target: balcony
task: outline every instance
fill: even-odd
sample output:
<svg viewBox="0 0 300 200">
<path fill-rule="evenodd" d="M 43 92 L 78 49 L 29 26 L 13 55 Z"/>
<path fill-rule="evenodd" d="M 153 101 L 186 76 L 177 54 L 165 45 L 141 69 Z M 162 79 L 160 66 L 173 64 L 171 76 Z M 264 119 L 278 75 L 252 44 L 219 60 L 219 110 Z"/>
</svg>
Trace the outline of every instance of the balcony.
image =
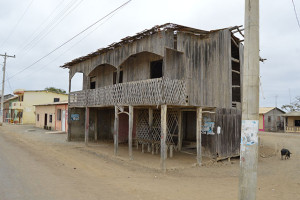
<svg viewBox="0 0 300 200">
<path fill-rule="evenodd" d="M 184 80 L 171 80 L 167 78 L 158 78 L 156 79 L 151 79 L 139 81 L 124 83 L 117 84 L 100 88 L 74 92 L 70 92 L 70 99 L 69 106 L 74 107 L 97 106 L 103 106 L 126 105 L 160 105 L 164 104 L 173 105 L 187 105 L 186 84 Z"/>
<path fill-rule="evenodd" d="M 285 128 L 285 132 L 300 132 L 300 127 L 298 126 L 286 126 Z"/>
<path fill-rule="evenodd" d="M 12 105 L 12 109 L 16 109 L 21 110 L 23 109 L 23 102 L 13 102 Z"/>
</svg>

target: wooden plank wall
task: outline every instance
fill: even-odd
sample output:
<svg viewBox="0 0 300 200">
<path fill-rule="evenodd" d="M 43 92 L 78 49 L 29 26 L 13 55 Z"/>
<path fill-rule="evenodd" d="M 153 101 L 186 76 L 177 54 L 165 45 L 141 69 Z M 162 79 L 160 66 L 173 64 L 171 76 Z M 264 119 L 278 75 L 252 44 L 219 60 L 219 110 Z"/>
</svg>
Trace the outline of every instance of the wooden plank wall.
<svg viewBox="0 0 300 200">
<path fill-rule="evenodd" d="M 180 32 L 177 33 L 177 50 L 185 53 L 185 63 L 187 72 L 186 77 L 188 84 L 189 104 L 191 105 L 209 107 L 216 107 L 231 108 L 232 104 L 231 95 L 231 32 L 227 30 L 218 31 L 209 35 L 204 38 L 188 33 Z"/>
<path fill-rule="evenodd" d="M 163 57 L 164 55 L 164 51 L 165 47 L 170 48 L 174 48 L 174 40 L 173 31 L 163 31 L 165 32 L 160 32 L 146 37 L 142 39 L 134 41 L 133 42 L 114 49 L 108 52 L 92 58 L 88 60 L 82 62 L 75 65 L 70 68 L 71 72 L 71 77 L 77 72 L 83 72 L 84 74 L 88 74 L 95 68 L 100 65 L 104 64 L 108 64 L 118 68 L 129 56 L 143 52 L 150 52 L 159 55 Z"/>
<path fill-rule="evenodd" d="M 211 115 L 211 119 L 215 121 L 214 131 L 215 135 L 210 135 L 202 134 L 202 146 L 204 151 L 204 155 L 215 158 L 225 158 L 234 156 L 238 156 L 240 151 L 240 145 L 241 123 L 241 111 L 235 108 L 229 109 L 223 108 L 218 110 L 217 108 L 215 116 Z M 217 135 L 217 128 L 219 125 L 221 128 L 221 133 Z"/>
</svg>

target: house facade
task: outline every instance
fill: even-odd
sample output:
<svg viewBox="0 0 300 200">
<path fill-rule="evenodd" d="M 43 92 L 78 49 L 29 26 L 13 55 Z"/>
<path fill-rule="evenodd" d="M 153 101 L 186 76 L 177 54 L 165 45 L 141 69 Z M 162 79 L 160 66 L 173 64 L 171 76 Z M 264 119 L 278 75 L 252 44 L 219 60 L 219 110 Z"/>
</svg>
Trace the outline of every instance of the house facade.
<svg viewBox="0 0 300 200">
<path fill-rule="evenodd" d="M 300 133 L 300 112 L 298 111 L 294 111 L 292 112 L 287 113 L 281 116 L 285 117 L 284 118 L 284 122 L 285 132 L 296 132 Z"/>
<path fill-rule="evenodd" d="M 4 102 L 3 117 L 3 122 L 6 123 L 13 123 L 18 122 L 18 120 L 17 111 L 13 109 L 12 108 L 13 103 L 17 101 L 18 101 L 18 96 L 14 96 L 10 98 L 5 100 Z"/>
<path fill-rule="evenodd" d="M 118 151 L 118 143 L 123 142 L 128 142 L 129 156 L 132 160 L 132 147 L 133 143 L 144 152 L 144 147 L 154 154 L 159 152 L 163 164 L 168 151 L 172 157 L 174 151 L 180 151 L 186 148 L 194 148 L 199 164 L 203 155 L 220 159 L 239 155 L 241 123 L 241 96 L 243 53 L 243 46 L 240 40 L 231 32 L 239 27 L 234 27 L 211 31 L 205 31 L 174 24 L 164 24 L 139 33 L 134 36 L 123 38 L 120 43 L 115 43 L 110 46 L 74 60 L 62 66 L 69 69 L 69 88 L 71 88 L 72 77 L 77 73 L 83 73 L 83 91 L 70 92 L 69 101 L 69 125 L 68 140 L 84 138 L 86 142 L 90 140 L 102 140 L 113 139 L 115 155 Z"/>
<path fill-rule="evenodd" d="M 44 90 L 25 90 L 19 89 L 14 91 L 14 94 L 18 96 L 18 101 L 14 102 L 12 105 L 12 109 L 16 110 L 17 112 L 18 123 L 21 124 L 35 124 L 35 109 L 34 105 L 41 104 L 43 104 L 51 102 L 66 101 L 68 99 L 68 95 L 64 94 L 60 94 Z"/>
<path fill-rule="evenodd" d="M 259 131 L 269 131 L 273 132 L 282 131 L 284 130 L 284 118 L 282 115 L 286 113 L 280 109 L 276 107 L 260 107 L 259 110 Z"/>
<path fill-rule="evenodd" d="M 49 130 L 53 130 L 58 131 L 67 132 L 68 128 L 68 104 L 67 100 L 62 102 L 57 102 L 46 104 L 35 105 L 36 123 L 35 121 L 36 127 L 43 128 Z"/>
</svg>

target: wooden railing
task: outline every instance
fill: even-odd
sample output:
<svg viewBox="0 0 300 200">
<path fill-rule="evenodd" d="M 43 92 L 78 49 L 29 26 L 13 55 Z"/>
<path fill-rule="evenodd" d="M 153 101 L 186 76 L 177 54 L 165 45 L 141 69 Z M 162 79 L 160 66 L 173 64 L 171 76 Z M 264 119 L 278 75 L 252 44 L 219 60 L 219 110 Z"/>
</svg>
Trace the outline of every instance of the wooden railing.
<svg viewBox="0 0 300 200">
<path fill-rule="evenodd" d="M 285 132 L 300 132 L 300 127 L 294 126 L 286 126 L 285 128 Z"/>
<path fill-rule="evenodd" d="M 163 104 L 174 105 L 183 105 L 187 104 L 186 88 L 186 84 L 184 80 L 171 80 L 167 78 L 159 78 L 157 79 L 151 79 L 139 81 L 124 83 L 117 84 L 103 87 L 95 89 L 84 90 L 70 93 L 70 100 L 69 105 L 73 107 L 80 106 L 78 107 L 89 106 L 101 106 L 124 105 L 159 105 Z"/>
</svg>

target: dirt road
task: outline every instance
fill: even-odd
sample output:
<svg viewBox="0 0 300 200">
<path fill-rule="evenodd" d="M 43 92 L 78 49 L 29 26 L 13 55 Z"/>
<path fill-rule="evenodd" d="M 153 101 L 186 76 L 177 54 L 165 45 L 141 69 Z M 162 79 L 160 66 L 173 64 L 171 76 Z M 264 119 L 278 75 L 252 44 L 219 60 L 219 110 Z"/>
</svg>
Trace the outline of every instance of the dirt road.
<svg viewBox="0 0 300 200">
<path fill-rule="evenodd" d="M 238 191 L 239 161 L 235 160 L 208 164 L 202 167 L 194 167 L 190 164 L 182 163 L 183 168 L 170 170 L 164 174 L 151 167 L 146 168 L 135 164 L 121 157 L 114 157 L 109 145 L 97 144 L 91 147 L 85 147 L 83 143 L 65 141 L 65 135 L 59 134 L 48 134 L 44 131 L 30 126 L 7 126 L 0 127 L 0 200 L 55 200 L 82 199 L 86 200 L 94 199 L 215 199 L 230 200 L 237 199 Z M 260 134 L 262 147 L 261 147 L 258 170 L 258 180 L 257 199 L 265 200 L 272 199 L 300 199 L 300 135 L 288 134 L 267 134 Z M 277 152 L 283 146 L 290 149 L 293 154 L 290 160 L 280 160 L 280 156 Z M 144 156 L 138 152 L 135 152 L 136 156 Z M 183 159 L 182 162 L 189 162 Z"/>
</svg>

